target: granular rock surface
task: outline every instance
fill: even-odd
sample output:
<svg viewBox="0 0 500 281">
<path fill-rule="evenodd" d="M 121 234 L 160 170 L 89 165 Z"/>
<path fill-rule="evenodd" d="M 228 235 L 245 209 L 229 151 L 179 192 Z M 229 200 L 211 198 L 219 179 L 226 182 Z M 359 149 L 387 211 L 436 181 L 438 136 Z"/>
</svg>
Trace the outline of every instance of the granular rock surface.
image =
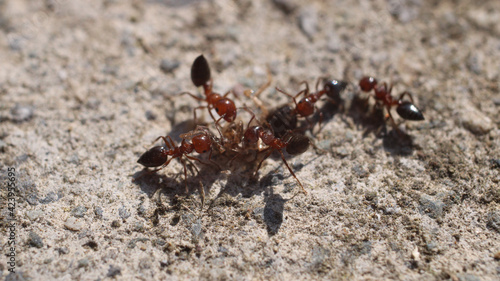
<svg viewBox="0 0 500 281">
<path fill-rule="evenodd" d="M 500 55 L 500 1 L 351 0 L 347 1 L 245 0 L 84 1 L 78 0 L 0 1 L 0 164 L 2 184 L 0 245 L 3 251 L 0 274 L 6 280 L 263 280 L 498 280 L 500 276 Z M 315 146 L 296 156 L 284 155 L 308 193 L 304 195 L 277 153 L 265 160 L 255 178 L 252 174 L 260 155 L 238 156 L 228 169 L 229 158 L 215 151 L 211 159 L 225 169 L 221 172 L 213 165 L 195 164 L 199 173 L 187 162 L 187 194 L 182 163 L 175 160 L 159 172 L 147 175 L 136 161 L 157 136 L 171 136 L 177 145 L 182 139 L 178 136 L 194 128 L 193 108 L 206 104 L 181 93 L 187 91 L 200 97 L 204 94 L 191 83 L 190 64 L 202 53 L 211 65 L 214 89 L 234 100 L 238 107 L 249 106 L 260 120 L 262 112 L 293 101 L 274 87 L 294 95 L 304 88 L 306 80 L 312 92 L 319 77 L 348 81 L 340 105 L 323 99 L 316 104 L 318 111 L 309 122 L 317 124 L 306 132 Z M 357 82 L 366 74 L 393 85 L 393 96 L 409 90 L 425 121 L 404 121 L 392 110 L 399 132 L 384 116 L 368 93 L 361 92 Z M 9 273 L 8 255 L 10 248 L 8 174 L 8 168 L 15 168 L 15 273 Z M 196 120 L 217 133 L 207 109 L 198 109 Z M 262 109 L 243 93 L 261 88 L 271 77 L 272 81 L 259 96 Z M 245 128 L 251 114 L 239 108 L 238 112 Z M 207 155 L 191 154 L 208 163 Z"/>
</svg>

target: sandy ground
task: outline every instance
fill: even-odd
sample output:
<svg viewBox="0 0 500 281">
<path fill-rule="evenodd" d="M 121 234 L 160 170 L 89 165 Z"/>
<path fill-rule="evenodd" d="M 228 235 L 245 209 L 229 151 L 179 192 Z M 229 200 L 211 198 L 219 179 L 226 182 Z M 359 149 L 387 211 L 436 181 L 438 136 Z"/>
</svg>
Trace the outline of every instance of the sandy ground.
<svg viewBox="0 0 500 281">
<path fill-rule="evenodd" d="M 16 273 L 9 275 L 8 257 L 2 255 L 0 275 L 8 280 L 175 280 L 188 279 L 215 280 L 301 280 L 324 279 L 368 280 L 498 280 L 500 276 L 500 93 L 500 2 L 399 0 L 315 1 L 281 0 L 267 1 L 234 0 L 198 1 L 88 1 L 66 0 L 26 1 L 0 1 L 0 62 L 0 148 L 2 187 L 0 244 L 3 253 L 9 254 L 8 168 L 15 167 Z M 176 95 L 184 90 L 201 95 L 190 81 L 191 62 L 203 52 L 212 68 L 215 89 L 222 93 L 234 88 L 237 106 L 253 105 L 242 93 L 244 89 L 257 89 L 267 81 L 266 68 L 272 72 L 272 85 L 260 95 L 268 109 L 291 100 L 273 89 L 278 86 L 293 94 L 299 91 L 305 79 L 313 87 L 318 77 L 331 77 L 352 82 L 343 94 L 344 106 L 339 108 L 321 100 L 317 105 L 325 114 L 322 132 L 310 136 L 321 150 L 311 148 L 300 156 L 286 158 L 309 194 L 297 194 L 301 190 L 277 155 L 266 160 L 256 179 L 252 178 L 245 163 L 238 160 L 237 168 L 221 173 L 211 166 L 199 165 L 200 176 L 188 174 L 189 196 L 185 195 L 181 164 L 175 161 L 156 175 L 148 175 L 134 181 L 144 170 L 136 161 L 158 135 L 169 135 L 179 142 L 179 135 L 189 130 L 197 100 Z M 427 119 L 422 122 L 404 122 L 399 126 L 406 134 L 398 135 L 355 85 L 366 74 L 394 84 L 394 94 L 409 90 Z M 202 210 L 199 188 L 200 181 L 207 196 Z M 213 155 L 218 164 L 227 161 L 222 155 Z M 211 120 L 206 112 L 199 110 L 200 119 Z M 248 114 L 239 113 L 243 120 L 249 120 Z"/>
</svg>

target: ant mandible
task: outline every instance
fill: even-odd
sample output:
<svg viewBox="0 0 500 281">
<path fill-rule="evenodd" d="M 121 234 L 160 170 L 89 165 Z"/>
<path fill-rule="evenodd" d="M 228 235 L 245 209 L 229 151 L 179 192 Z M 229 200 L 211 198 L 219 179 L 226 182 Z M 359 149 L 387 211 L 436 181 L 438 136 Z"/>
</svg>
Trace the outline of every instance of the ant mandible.
<svg viewBox="0 0 500 281">
<path fill-rule="evenodd" d="M 137 162 L 146 167 L 157 168 L 149 172 L 152 173 L 156 172 L 167 166 L 173 159 L 178 158 L 182 164 L 184 169 L 184 176 L 186 192 L 188 192 L 187 183 L 187 170 L 185 161 L 182 157 L 184 156 L 191 160 L 195 160 L 203 164 L 208 164 L 197 158 L 187 155 L 195 151 L 201 154 L 210 151 L 209 157 L 209 161 L 218 166 L 216 163 L 211 160 L 212 150 L 212 144 L 217 142 L 217 140 L 207 128 L 199 125 L 194 131 L 179 135 L 182 139 L 181 144 L 177 147 L 170 136 L 161 136 L 155 139 L 153 143 L 160 139 L 164 141 L 165 145 L 161 146 L 156 146 L 150 149 L 140 156 Z M 187 141 L 191 139 L 191 143 Z M 167 156 L 171 156 L 170 160 Z"/>
<path fill-rule="evenodd" d="M 250 124 L 255 117 L 253 115 L 248 124 L 247 129 L 244 134 L 244 145 L 247 146 L 255 145 L 260 140 L 268 147 L 260 152 L 269 151 L 260 162 L 255 172 L 256 175 L 264 160 L 268 158 L 273 151 L 278 151 L 284 164 L 285 164 L 291 174 L 295 178 L 305 194 L 307 193 L 302 184 L 288 164 L 281 149 L 285 148 L 288 154 L 293 155 L 303 154 L 308 148 L 310 144 L 309 138 L 301 134 L 290 131 L 281 138 L 275 136 L 271 129 L 268 129 L 261 126 L 250 126 Z"/>
<path fill-rule="evenodd" d="M 389 120 L 390 118 L 393 125 L 397 130 L 395 122 L 390 112 L 391 107 L 396 106 L 396 110 L 399 116 L 406 120 L 419 121 L 425 119 L 421 111 L 414 105 L 414 101 L 412 95 L 407 91 L 400 94 L 399 98 L 394 98 L 391 94 L 392 88 L 392 84 L 388 87 L 386 81 L 380 85 L 376 79 L 370 76 L 366 76 L 359 81 L 359 85 L 362 91 L 367 92 L 374 90 L 374 97 L 377 102 L 382 104 L 386 107 L 388 114 Z M 402 99 L 407 95 L 411 101 L 405 101 Z"/>
<path fill-rule="evenodd" d="M 203 55 L 199 55 L 194 61 L 191 70 L 191 79 L 194 85 L 197 87 L 203 86 L 205 97 L 205 99 L 196 96 L 188 92 L 184 92 L 181 94 L 187 94 L 200 101 L 206 101 L 208 106 L 202 106 L 195 108 L 195 121 L 196 119 L 196 110 L 202 108 L 209 108 L 209 113 L 214 121 L 216 121 L 210 110 L 214 108 L 220 117 L 216 122 L 216 127 L 221 118 L 229 122 L 233 122 L 236 117 L 236 107 L 234 102 L 227 97 L 230 91 L 223 96 L 217 93 L 213 92 L 213 86 L 209 64 Z"/>
<path fill-rule="evenodd" d="M 311 124 L 311 122 L 306 118 L 310 116 L 315 112 L 316 107 L 315 103 L 325 94 L 332 99 L 335 103 L 340 104 L 342 99 L 341 100 L 340 93 L 347 87 L 347 83 L 343 81 L 333 80 L 328 80 L 324 83 L 323 88 L 324 89 L 318 90 L 319 84 L 322 79 L 318 79 L 316 86 L 316 91 L 312 93 L 309 92 L 309 86 L 306 80 L 299 84 L 305 84 L 306 88 L 294 96 L 289 94 L 276 86 L 276 90 L 292 98 L 295 104 L 295 108 L 287 114 L 281 114 L 282 112 L 276 111 L 287 118 L 289 122 L 287 123 L 293 122 L 293 118 L 292 116 L 297 115 L 301 117 L 305 117 L 307 121 Z M 305 96 L 297 102 L 297 98 L 302 94 Z M 281 121 L 287 121 L 286 119 Z"/>
</svg>

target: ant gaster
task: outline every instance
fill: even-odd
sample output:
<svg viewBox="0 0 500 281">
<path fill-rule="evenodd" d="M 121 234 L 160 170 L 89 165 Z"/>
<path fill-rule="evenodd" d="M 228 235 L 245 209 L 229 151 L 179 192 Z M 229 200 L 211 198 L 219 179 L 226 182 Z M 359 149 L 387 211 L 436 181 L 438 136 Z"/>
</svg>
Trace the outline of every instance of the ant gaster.
<svg viewBox="0 0 500 281">
<path fill-rule="evenodd" d="M 386 108 L 390 119 L 395 128 L 397 127 L 393 118 L 390 112 L 391 107 L 396 106 L 396 110 L 399 116 L 407 120 L 419 121 L 425 119 L 421 111 L 414 105 L 414 101 L 412 96 L 410 92 L 404 91 L 396 100 L 391 94 L 392 88 L 392 84 L 388 87 L 386 82 L 379 84 L 375 78 L 369 76 L 365 76 L 359 81 L 359 85 L 362 91 L 367 92 L 374 90 L 374 97 L 377 103 L 384 105 Z M 409 97 L 410 101 L 402 100 L 405 96 Z"/>
<path fill-rule="evenodd" d="M 167 166 L 173 159 L 178 158 L 182 164 L 184 169 L 184 175 L 186 191 L 187 193 L 187 174 L 186 163 L 182 157 L 184 156 L 191 160 L 195 160 L 204 164 L 208 164 L 197 158 L 187 155 L 195 151 L 200 154 L 210 152 L 209 157 L 209 161 L 213 162 L 216 166 L 216 163 L 211 160 L 212 150 L 212 144 L 216 143 L 217 139 L 213 135 L 206 127 L 198 126 L 195 130 L 179 136 L 182 138 L 181 144 L 177 147 L 170 136 L 159 136 L 154 142 L 160 139 L 164 141 L 165 145 L 161 146 L 156 146 L 150 149 L 140 156 L 137 162 L 146 167 L 157 168 L 151 171 L 151 173 L 158 171 Z M 171 159 L 167 159 L 170 155 Z"/>
<path fill-rule="evenodd" d="M 199 107 L 194 110 L 207 107 L 212 118 L 215 120 L 210 110 L 214 108 L 220 117 L 216 122 L 217 124 L 222 118 L 228 122 L 233 122 L 236 117 L 236 107 L 234 102 L 226 97 L 230 92 L 227 93 L 223 96 L 217 93 L 213 92 L 213 86 L 209 64 L 203 55 L 199 55 L 194 61 L 191 70 L 191 80 L 196 87 L 202 86 L 204 91 L 205 97 L 204 99 L 187 92 L 181 94 L 187 94 L 200 101 L 206 101 L 208 105 Z M 196 118 L 196 112 L 195 114 L 195 120 Z"/>
</svg>

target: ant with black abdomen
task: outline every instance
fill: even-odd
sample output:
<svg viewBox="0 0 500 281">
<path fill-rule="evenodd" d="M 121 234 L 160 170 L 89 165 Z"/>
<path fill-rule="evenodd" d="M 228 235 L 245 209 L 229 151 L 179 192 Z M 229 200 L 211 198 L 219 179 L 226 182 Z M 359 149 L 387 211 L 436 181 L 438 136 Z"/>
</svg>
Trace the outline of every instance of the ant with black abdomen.
<svg viewBox="0 0 500 281">
<path fill-rule="evenodd" d="M 178 158 L 182 164 L 184 169 L 184 176 L 186 192 L 188 192 L 187 183 L 187 169 L 183 156 L 191 160 L 195 160 L 203 164 L 210 164 L 204 162 L 198 158 L 187 155 L 195 151 L 201 154 L 209 152 L 208 160 L 220 169 L 219 165 L 211 160 L 212 152 L 212 144 L 221 147 L 216 138 L 206 127 L 198 126 L 195 130 L 181 135 L 182 141 L 180 145 L 177 147 L 170 136 L 159 136 L 153 143 L 160 139 L 164 141 L 165 145 L 161 146 L 156 146 L 150 149 L 141 155 L 137 162 L 146 167 L 157 168 L 149 172 L 152 173 L 156 172 L 167 166 L 173 159 Z M 170 160 L 167 158 L 171 156 Z M 194 166 L 197 171 L 197 168 Z"/>
<path fill-rule="evenodd" d="M 377 80 L 370 76 L 365 76 L 359 81 L 359 85 L 362 91 L 367 92 L 371 92 L 373 89 L 374 91 L 373 95 L 377 103 L 383 105 L 387 109 L 388 117 L 391 121 L 394 128 L 399 132 L 399 131 L 390 111 L 392 107 L 396 106 L 396 110 L 399 116 L 406 120 L 419 121 L 425 119 L 421 111 L 414 105 L 414 101 L 411 93 L 406 91 L 400 94 L 399 98 L 394 98 L 391 94 L 392 88 L 392 84 L 388 87 L 386 81 L 379 85 Z M 405 101 L 402 99 L 407 95 L 411 101 Z"/>
<path fill-rule="evenodd" d="M 194 60 L 191 70 L 191 80 L 196 87 L 203 87 L 205 98 L 201 98 L 188 92 L 184 92 L 180 94 L 187 94 L 200 101 L 206 101 L 208 106 L 202 106 L 195 108 L 195 121 L 196 119 L 196 110 L 202 108 L 208 108 L 209 113 L 215 122 L 218 130 L 220 131 L 217 126 L 219 121 L 223 119 L 228 122 L 233 122 L 237 115 L 235 103 L 230 99 L 226 97 L 230 92 L 227 93 L 223 96 L 217 93 L 213 92 L 213 82 L 211 76 L 210 68 L 208 63 L 204 56 L 200 55 Z M 220 117 L 220 118 L 216 120 L 210 111 L 214 108 Z"/>
<path fill-rule="evenodd" d="M 323 79 L 318 79 L 315 92 L 310 93 L 307 81 L 304 81 L 299 84 L 305 84 L 305 89 L 293 96 L 276 86 L 277 91 L 290 97 L 294 100 L 295 107 L 292 111 L 286 112 L 284 110 L 289 111 L 285 106 L 279 111 L 275 111 L 279 114 L 276 118 L 280 118 L 282 122 L 291 124 L 297 116 L 305 118 L 312 128 L 312 124 L 308 117 L 314 114 L 316 107 L 316 103 L 325 93 L 334 102 L 340 104 L 342 100 L 339 94 L 347 87 L 347 83 L 343 81 L 333 80 L 328 80 L 324 84 L 322 89 L 318 90 L 319 83 Z M 297 98 L 302 95 L 305 96 L 297 102 Z M 320 124 L 322 119 L 320 114 Z M 274 119 L 272 117 L 266 119 Z"/>
</svg>

